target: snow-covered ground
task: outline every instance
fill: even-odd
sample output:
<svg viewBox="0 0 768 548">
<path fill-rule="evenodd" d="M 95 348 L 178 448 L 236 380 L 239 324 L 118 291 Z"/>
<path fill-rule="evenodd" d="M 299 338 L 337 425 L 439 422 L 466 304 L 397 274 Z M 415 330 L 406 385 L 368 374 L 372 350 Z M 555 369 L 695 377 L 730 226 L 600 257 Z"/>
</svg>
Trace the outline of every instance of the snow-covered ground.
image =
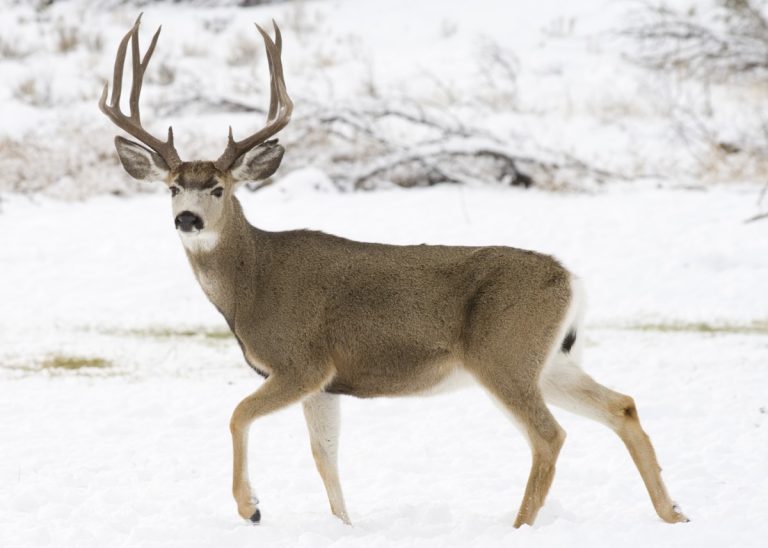
<svg viewBox="0 0 768 548">
<path fill-rule="evenodd" d="M 474 389 L 423 399 L 344 400 L 341 472 L 354 527 L 346 527 L 331 516 L 310 453 L 300 410 L 297 406 L 255 422 L 251 435 L 251 470 L 264 515 L 259 528 L 241 522 L 230 496 L 229 416 L 235 404 L 261 383 L 243 361 L 224 324 L 196 285 L 173 229 L 168 196 L 98 198 L 79 204 L 9 197 L 0 215 L 0 440 L 0 546 L 524 546 L 681 546 L 763 546 L 768 508 L 768 290 L 768 246 L 760 223 L 742 224 L 754 204 L 754 189 L 734 187 L 695 191 L 618 188 L 596 195 L 450 187 L 343 194 L 323 190 L 323 176 L 311 170 L 289 174 L 275 186 L 241 197 L 251 222 L 268 229 L 310 227 L 369 241 L 515 245 L 553 253 L 585 278 L 591 301 L 586 366 L 600 381 L 636 397 L 643 422 L 656 446 L 671 493 L 693 521 L 673 527 L 658 521 L 627 453 L 617 438 L 601 426 L 557 411 L 568 434 L 553 487 L 535 528 L 511 528 L 528 473 L 529 453 L 525 440 L 480 390 Z M 83 359 L 100 359 L 99 367 L 66 369 Z"/>
<path fill-rule="evenodd" d="M 293 123 L 279 136 L 289 149 L 275 185 L 240 196 L 250 221 L 264 229 L 313 228 L 369 242 L 512 245 L 553 254 L 584 279 L 590 299 L 585 366 L 599 381 L 635 397 L 643 424 L 654 442 L 669 489 L 692 522 L 671 527 L 657 519 L 634 466 L 618 438 L 599 425 L 555 411 L 568 434 L 550 495 L 534 527 L 512 528 L 528 474 L 529 452 L 524 438 L 477 388 L 423 399 L 342 400 L 341 473 L 353 528 L 333 519 L 311 457 L 301 411 L 296 406 L 255 422 L 251 432 L 251 472 L 263 515 L 259 528 L 242 522 L 231 499 L 229 417 L 236 403 L 262 382 L 246 365 L 225 324 L 196 284 L 173 228 L 168 195 L 128 180 L 117 162 L 111 138 L 118 132 L 95 107 L 99 92 L 111 72 L 115 46 L 141 8 L 119 2 L 75 0 L 40 10 L 25 2 L 5 2 L 0 20 L 0 523 L 0 547 L 412 546 L 765 546 L 768 528 L 768 221 L 742 222 L 766 207 L 757 203 L 765 172 L 742 153 L 724 156 L 686 138 L 674 116 L 681 105 L 718 129 L 717 135 L 737 142 L 765 117 L 764 87 L 713 83 L 702 97 L 703 84 L 647 72 L 625 61 L 620 32 L 640 3 L 597 0 L 521 2 L 498 0 L 415 2 L 411 0 L 336 0 L 283 3 L 248 9 L 147 4 L 141 43 L 159 23 L 165 26 L 141 97 L 143 119 L 153 131 L 173 123 L 182 158 L 218 156 L 230 123 L 239 137 L 263 123 L 259 112 L 228 113 L 227 100 L 261 108 L 267 104 L 264 53 L 251 24 L 276 18 L 284 31 L 286 76 L 296 107 Z M 346 150 L 304 142 L 301 130 L 317 109 L 360 104 L 414 105 L 489 132 L 522 155 L 556 150 L 629 177 L 601 187 L 576 179 L 570 186 L 593 192 L 524 191 L 481 180 L 467 185 L 341 194 L 321 169 Z M 680 9 L 694 2 L 674 0 Z"/>
</svg>

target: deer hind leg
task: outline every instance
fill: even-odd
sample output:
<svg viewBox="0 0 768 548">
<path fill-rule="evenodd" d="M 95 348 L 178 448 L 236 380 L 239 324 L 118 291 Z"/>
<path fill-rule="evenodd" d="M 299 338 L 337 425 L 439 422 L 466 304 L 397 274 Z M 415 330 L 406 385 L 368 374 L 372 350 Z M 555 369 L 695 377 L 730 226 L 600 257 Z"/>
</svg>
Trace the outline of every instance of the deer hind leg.
<svg viewBox="0 0 768 548">
<path fill-rule="evenodd" d="M 332 513 L 347 524 L 351 524 L 347 513 L 338 473 L 337 456 L 340 425 L 339 414 L 339 396 L 321 392 L 303 399 L 303 408 L 309 434 L 312 453 L 318 470 L 326 490 Z"/>
<path fill-rule="evenodd" d="M 523 500 L 514 524 L 517 529 L 524 524 L 532 525 L 544 502 L 554 477 L 556 461 L 566 436 L 565 432 L 559 425 L 547 407 L 534 380 L 529 383 L 514 379 L 503 379 L 488 377 L 481 373 L 477 375 L 479 382 L 505 410 L 511 413 L 516 422 L 523 430 L 527 436 L 532 454 L 532 464 Z"/>
<path fill-rule="evenodd" d="M 312 375 L 296 378 L 286 375 L 272 374 L 258 390 L 241 401 L 234 410 L 230 423 L 233 446 L 233 495 L 237 504 L 239 514 L 254 523 L 259 523 L 261 516 L 257 499 L 253 494 L 249 479 L 247 458 L 248 448 L 248 433 L 251 423 L 257 418 L 285 407 L 300 400 L 307 395 L 320 390 L 328 376 L 318 373 L 313 383 Z"/>
<path fill-rule="evenodd" d="M 635 404 L 632 398 L 609 389 L 595 381 L 581 369 L 574 358 L 559 353 L 542 373 L 540 384 L 546 400 L 559 407 L 602 423 L 612 429 L 621 439 L 627 448 L 642 478 L 657 513 L 664 521 L 671 523 L 689 521 L 680 509 L 670 498 L 661 477 L 661 470 L 653 447 L 649 438 L 642 428 L 638 416 Z"/>
<path fill-rule="evenodd" d="M 524 524 L 532 525 L 540 509 L 544 503 L 554 477 L 556 461 L 566 436 L 565 431 L 561 428 L 545 405 L 539 394 L 533 397 L 524 413 L 517 409 L 515 415 L 517 419 L 524 425 L 532 452 L 532 464 L 523 500 L 514 524 L 514 528 L 518 528 Z"/>
</svg>

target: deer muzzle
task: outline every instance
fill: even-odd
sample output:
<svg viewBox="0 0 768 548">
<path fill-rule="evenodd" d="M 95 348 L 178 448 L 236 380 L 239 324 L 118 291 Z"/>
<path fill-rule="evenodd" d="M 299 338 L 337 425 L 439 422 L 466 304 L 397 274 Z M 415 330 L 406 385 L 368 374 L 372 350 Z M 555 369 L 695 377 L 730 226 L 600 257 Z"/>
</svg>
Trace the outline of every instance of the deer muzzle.
<svg viewBox="0 0 768 548">
<path fill-rule="evenodd" d="M 202 230 L 204 225 L 203 220 L 197 215 L 189 211 L 182 211 L 175 219 L 175 224 L 176 228 L 184 232 L 191 232 L 194 230 Z"/>
</svg>

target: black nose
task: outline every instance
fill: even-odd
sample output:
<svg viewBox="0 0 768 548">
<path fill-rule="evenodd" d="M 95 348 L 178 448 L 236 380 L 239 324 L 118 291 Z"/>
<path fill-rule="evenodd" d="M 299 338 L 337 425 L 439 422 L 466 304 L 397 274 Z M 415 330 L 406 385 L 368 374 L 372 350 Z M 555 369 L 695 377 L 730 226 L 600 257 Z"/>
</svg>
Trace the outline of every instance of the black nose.
<svg viewBox="0 0 768 548">
<path fill-rule="evenodd" d="M 175 227 L 185 232 L 191 232 L 193 229 L 202 230 L 203 226 L 203 222 L 201 218 L 195 214 L 189 211 L 183 211 L 175 218 Z"/>
</svg>

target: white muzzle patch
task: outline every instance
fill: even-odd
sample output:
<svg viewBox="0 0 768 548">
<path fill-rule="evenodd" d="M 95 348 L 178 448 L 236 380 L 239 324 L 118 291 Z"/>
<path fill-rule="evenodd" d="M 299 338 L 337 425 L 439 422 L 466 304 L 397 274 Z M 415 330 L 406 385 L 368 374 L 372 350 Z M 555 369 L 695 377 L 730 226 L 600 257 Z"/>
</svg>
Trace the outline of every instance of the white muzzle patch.
<svg viewBox="0 0 768 548">
<path fill-rule="evenodd" d="M 218 233 L 205 228 L 201 230 L 195 230 L 188 232 L 177 230 L 185 249 L 193 253 L 202 252 L 209 252 L 217 246 L 219 239 Z"/>
</svg>

